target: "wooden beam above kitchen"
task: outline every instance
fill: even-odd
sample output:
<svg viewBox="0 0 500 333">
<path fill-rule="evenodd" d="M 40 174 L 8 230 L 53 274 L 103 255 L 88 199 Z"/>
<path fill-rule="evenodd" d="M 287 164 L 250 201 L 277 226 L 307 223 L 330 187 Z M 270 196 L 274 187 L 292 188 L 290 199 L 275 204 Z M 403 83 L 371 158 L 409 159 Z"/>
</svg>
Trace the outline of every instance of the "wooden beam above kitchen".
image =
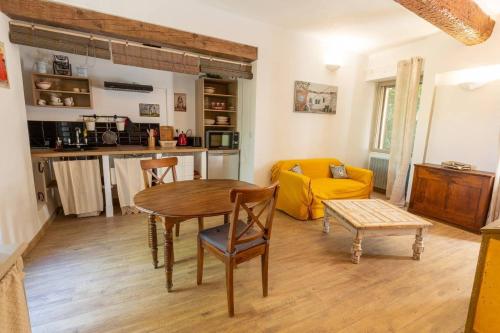
<svg viewBox="0 0 500 333">
<path fill-rule="evenodd" d="M 418 15 L 466 45 L 473 45 L 481 43 L 485 41 L 490 37 L 496 22 L 489 16 L 472 0 L 394 0 L 411 11 Z"/>
<path fill-rule="evenodd" d="M 68 29 L 141 43 L 162 47 L 167 47 L 236 61 L 251 62 L 257 60 L 257 48 L 252 46 L 166 27 L 154 24 L 116 16 L 76 7 L 48 1 L 38 0 L 0 0 L 0 10 L 13 19 L 56 27 Z"/>
</svg>

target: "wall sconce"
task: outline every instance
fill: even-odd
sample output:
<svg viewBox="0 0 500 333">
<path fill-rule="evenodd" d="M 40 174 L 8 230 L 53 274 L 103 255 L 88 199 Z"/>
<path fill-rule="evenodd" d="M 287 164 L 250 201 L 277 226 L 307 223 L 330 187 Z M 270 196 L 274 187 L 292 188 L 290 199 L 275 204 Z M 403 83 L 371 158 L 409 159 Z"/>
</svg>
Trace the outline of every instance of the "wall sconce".
<svg viewBox="0 0 500 333">
<path fill-rule="evenodd" d="M 470 91 L 478 89 L 486 85 L 489 82 L 485 82 L 484 81 L 480 82 L 467 82 L 459 83 L 458 85 L 463 89 Z"/>
<path fill-rule="evenodd" d="M 336 72 L 341 66 L 337 64 L 326 64 L 326 68 L 330 71 L 332 72 Z"/>
</svg>

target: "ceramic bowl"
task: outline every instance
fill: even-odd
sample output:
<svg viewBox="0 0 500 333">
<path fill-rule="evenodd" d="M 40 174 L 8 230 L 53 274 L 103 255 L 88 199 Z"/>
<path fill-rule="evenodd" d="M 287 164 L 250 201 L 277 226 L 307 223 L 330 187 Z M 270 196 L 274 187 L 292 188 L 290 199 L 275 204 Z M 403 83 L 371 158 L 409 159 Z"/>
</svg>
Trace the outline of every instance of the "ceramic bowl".
<svg viewBox="0 0 500 333">
<path fill-rule="evenodd" d="M 52 83 L 47 81 L 40 81 L 35 83 L 37 87 L 37 88 L 45 90 L 49 89 L 51 87 Z"/>
<path fill-rule="evenodd" d="M 215 92 L 215 88 L 213 87 L 205 87 L 204 90 L 205 93 L 210 94 L 214 94 Z"/>
<path fill-rule="evenodd" d="M 211 125 L 215 124 L 215 120 L 213 119 L 205 119 L 204 121 L 206 125 Z"/>
<path fill-rule="evenodd" d="M 172 140 L 174 141 L 160 140 L 159 142 L 161 147 L 164 148 L 172 148 L 176 146 L 177 142 L 178 141 Z"/>
</svg>

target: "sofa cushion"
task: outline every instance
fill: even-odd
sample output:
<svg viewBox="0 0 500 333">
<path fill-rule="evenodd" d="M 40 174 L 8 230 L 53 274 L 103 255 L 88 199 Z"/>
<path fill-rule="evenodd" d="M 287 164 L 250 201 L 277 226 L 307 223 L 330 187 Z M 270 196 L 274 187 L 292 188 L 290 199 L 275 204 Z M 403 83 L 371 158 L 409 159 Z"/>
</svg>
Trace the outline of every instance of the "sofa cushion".
<svg viewBox="0 0 500 333">
<path fill-rule="evenodd" d="M 335 165 L 330 165 L 331 172 L 332 174 L 332 178 L 337 179 L 348 179 L 350 178 L 348 174 L 344 165 L 337 166 Z"/>
<path fill-rule="evenodd" d="M 289 169 L 289 171 L 300 174 L 304 174 L 302 169 L 300 165 L 299 164 L 295 164 L 292 168 Z"/>
<path fill-rule="evenodd" d="M 313 195 L 323 199 L 342 198 L 344 193 L 346 195 L 353 193 L 356 193 L 362 191 L 366 188 L 366 185 L 362 183 L 352 179 L 344 179 L 322 178 L 312 179 L 311 184 Z"/>
</svg>

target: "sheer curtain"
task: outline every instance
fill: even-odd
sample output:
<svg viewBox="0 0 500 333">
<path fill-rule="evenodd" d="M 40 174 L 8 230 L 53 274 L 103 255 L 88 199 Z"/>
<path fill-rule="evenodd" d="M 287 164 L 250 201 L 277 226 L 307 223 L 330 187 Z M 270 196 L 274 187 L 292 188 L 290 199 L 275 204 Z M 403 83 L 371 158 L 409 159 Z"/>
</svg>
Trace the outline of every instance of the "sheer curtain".
<svg viewBox="0 0 500 333">
<path fill-rule="evenodd" d="M 499 144 L 499 159 L 497 167 L 495 181 L 494 185 L 492 198 L 491 200 L 489 212 L 487 220 L 487 224 L 494 221 L 498 219 L 500 219 L 500 142 Z"/>
<path fill-rule="evenodd" d="M 418 104 L 418 97 L 419 87 L 423 64 L 423 59 L 419 57 L 414 57 L 409 60 L 403 60 L 398 63 L 393 121 L 393 127 L 391 141 L 391 147 L 388 172 L 387 188 L 386 192 L 390 202 L 398 206 L 405 206 L 405 197 L 407 177 L 411 161 L 416 123 L 416 115 Z"/>
</svg>

